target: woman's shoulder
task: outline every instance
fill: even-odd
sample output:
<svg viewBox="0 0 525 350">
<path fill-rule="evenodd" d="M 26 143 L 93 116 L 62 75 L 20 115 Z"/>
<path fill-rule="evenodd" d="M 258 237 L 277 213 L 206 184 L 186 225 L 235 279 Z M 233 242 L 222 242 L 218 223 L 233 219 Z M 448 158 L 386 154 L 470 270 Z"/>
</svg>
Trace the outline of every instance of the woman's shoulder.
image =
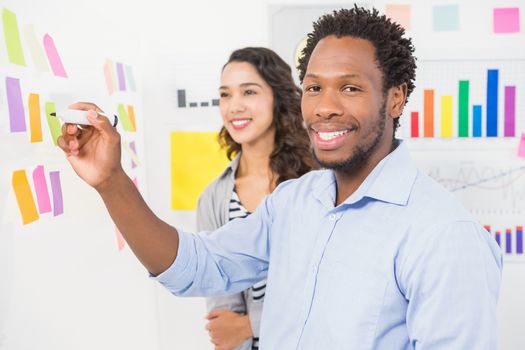
<svg viewBox="0 0 525 350">
<path fill-rule="evenodd" d="M 234 178 L 233 173 L 234 173 L 231 162 L 218 177 L 216 177 L 212 182 L 208 184 L 202 192 L 199 199 L 206 199 L 215 196 L 216 194 L 224 191 L 225 187 L 229 187 L 233 186 Z"/>
</svg>

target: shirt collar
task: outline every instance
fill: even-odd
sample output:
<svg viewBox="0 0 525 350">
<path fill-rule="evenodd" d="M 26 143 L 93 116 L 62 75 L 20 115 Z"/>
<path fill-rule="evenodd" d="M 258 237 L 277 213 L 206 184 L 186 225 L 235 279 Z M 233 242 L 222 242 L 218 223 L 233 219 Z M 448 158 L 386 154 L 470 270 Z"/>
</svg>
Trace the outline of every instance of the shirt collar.
<svg viewBox="0 0 525 350">
<path fill-rule="evenodd" d="M 410 157 L 407 147 L 403 141 L 399 141 L 398 147 L 379 162 L 355 192 L 341 204 L 353 204 L 365 197 L 399 205 L 407 205 L 413 184 L 417 175 L 417 169 Z M 336 186 L 335 173 L 332 171 L 326 171 L 320 178 L 314 188 L 313 195 L 327 207 L 333 208 L 336 196 Z"/>
<path fill-rule="evenodd" d="M 235 155 L 235 156 L 232 160 L 227 166 L 223 172 L 220 176 L 222 178 L 228 176 L 228 175 L 232 177 L 233 179 L 235 176 L 235 174 L 239 165 L 240 157 L 241 153 L 239 151 L 239 153 Z"/>
</svg>

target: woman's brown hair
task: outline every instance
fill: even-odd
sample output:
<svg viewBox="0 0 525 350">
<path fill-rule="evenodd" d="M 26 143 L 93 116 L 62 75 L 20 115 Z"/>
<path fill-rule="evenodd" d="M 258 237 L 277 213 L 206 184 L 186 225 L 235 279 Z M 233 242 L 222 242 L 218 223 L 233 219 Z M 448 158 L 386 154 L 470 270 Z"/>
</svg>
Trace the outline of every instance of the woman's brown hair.
<svg viewBox="0 0 525 350">
<path fill-rule="evenodd" d="M 302 93 L 300 88 L 296 86 L 293 80 L 290 66 L 279 57 L 276 53 L 269 49 L 260 47 L 249 47 L 233 51 L 226 65 L 232 62 L 246 62 L 254 66 L 258 73 L 272 89 L 274 101 L 273 112 L 273 124 L 275 128 L 275 146 L 270 156 L 270 169 L 277 175 L 276 186 L 286 180 L 299 177 L 316 166 L 311 154 L 309 137 L 303 125 L 300 103 Z M 228 158 L 231 160 L 234 155 L 241 151 L 241 145 L 235 142 L 223 125 L 219 135 L 219 143 L 226 149 Z"/>
</svg>

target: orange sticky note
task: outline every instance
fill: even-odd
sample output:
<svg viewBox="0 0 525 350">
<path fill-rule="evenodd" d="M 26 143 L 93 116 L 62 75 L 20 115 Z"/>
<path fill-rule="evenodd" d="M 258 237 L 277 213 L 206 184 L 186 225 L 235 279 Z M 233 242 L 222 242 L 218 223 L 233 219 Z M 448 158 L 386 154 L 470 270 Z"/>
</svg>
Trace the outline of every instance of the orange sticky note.
<svg viewBox="0 0 525 350">
<path fill-rule="evenodd" d="M 130 121 L 131 127 L 131 131 L 136 131 L 136 124 L 135 117 L 134 108 L 132 105 L 128 105 L 128 116 Z"/>
<path fill-rule="evenodd" d="M 27 224 L 39 219 L 39 215 L 36 206 L 33 196 L 26 174 L 25 170 L 18 170 L 13 172 L 12 177 L 12 184 L 13 188 L 18 204 L 22 218 L 23 224 Z"/>
<path fill-rule="evenodd" d="M 406 30 L 410 30 L 411 24 L 411 6 L 408 4 L 386 4 L 385 9 L 385 13 L 388 18 L 397 23 L 401 26 Z"/>
<path fill-rule="evenodd" d="M 29 96 L 29 108 L 30 130 L 30 142 L 34 143 L 35 142 L 42 142 L 42 133 L 41 120 L 40 103 L 40 99 L 38 94 L 31 93 Z"/>
</svg>

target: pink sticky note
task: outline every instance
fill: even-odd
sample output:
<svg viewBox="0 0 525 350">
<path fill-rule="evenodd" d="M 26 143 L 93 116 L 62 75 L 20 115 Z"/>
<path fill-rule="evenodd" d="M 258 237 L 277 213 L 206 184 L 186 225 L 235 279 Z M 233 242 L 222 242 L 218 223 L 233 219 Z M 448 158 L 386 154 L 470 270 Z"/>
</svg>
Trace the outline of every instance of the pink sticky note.
<svg viewBox="0 0 525 350">
<path fill-rule="evenodd" d="M 112 75 L 111 71 L 113 63 L 111 61 L 107 60 L 103 67 L 106 84 L 108 93 L 110 96 L 114 91 L 114 87 Z"/>
<path fill-rule="evenodd" d="M 519 146 L 518 149 L 518 156 L 521 157 L 525 158 L 525 132 L 523 133 L 522 133 Z"/>
<path fill-rule="evenodd" d="M 385 13 L 388 18 L 402 26 L 406 30 L 410 30 L 411 24 L 410 18 L 411 12 L 411 6 L 408 4 L 386 4 L 385 9 Z"/>
<path fill-rule="evenodd" d="M 123 251 L 122 250 L 125 246 L 125 240 L 121 233 L 118 229 L 119 228 L 115 228 L 116 239 L 117 243 L 117 247 L 119 251 Z"/>
<path fill-rule="evenodd" d="M 47 184 L 44 172 L 44 168 L 42 165 L 38 165 L 33 172 L 33 178 L 36 194 L 39 211 L 40 213 L 44 213 L 51 212 L 51 205 L 49 193 Z"/>
<path fill-rule="evenodd" d="M 520 32 L 520 22 L 519 7 L 514 7 L 512 8 L 494 8 L 493 13 L 493 29 L 494 33 L 516 33 Z"/>
<path fill-rule="evenodd" d="M 68 77 L 61 60 L 55 45 L 52 37 L 46 34 L 43 39 L 44 47 L 51 67 L 55 75 L 58 76 L 67 78 Z"/>
</svg>

